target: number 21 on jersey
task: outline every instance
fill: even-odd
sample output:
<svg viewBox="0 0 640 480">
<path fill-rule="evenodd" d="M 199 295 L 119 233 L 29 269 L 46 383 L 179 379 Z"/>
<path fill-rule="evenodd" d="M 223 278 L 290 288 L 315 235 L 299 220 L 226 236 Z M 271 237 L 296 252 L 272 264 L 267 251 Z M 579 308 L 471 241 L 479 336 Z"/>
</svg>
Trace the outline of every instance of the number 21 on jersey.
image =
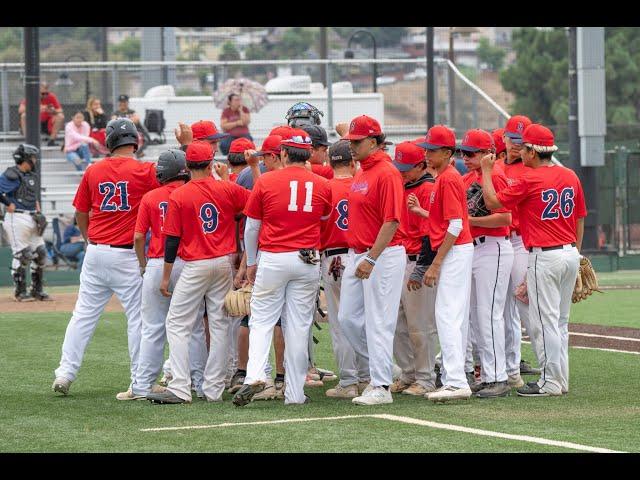
<svg viewBox="0 0 640 480">
<path fill-rule="evenodd" d="M 550 189 L 542 191 L 541 195 L 542 201 L 546 204 L 541 216 L 541 220 L 551 220 L 558 219 L 561 215 L 565 218 L 569 218 L 573 213 L 575 205 L 574 197 L 575 195 L 573 187 L 567 187 L 562 190 L 560 195 L 556 189 Z"/>
<path fill-rule="evenodd" d="M 290 201 L 288 207 L 288 211 L 298 211 L 297 195 L 298 193 L 298 181 L 293 179 L 290 183 Z M 306 190 L 305 201 L 302 210 L 305 212 L 312 212 L 312 202 L 313 186 L 313 182 L 307 181 L 304 185 Z"/>
<path fill-rule="evenodd" d="M 128 202 L 128 195 L 127 186 L 128 182 L 124 181 L 115 183 L 111 182 L 100 182 L 98 192 L 104 196 L 100 207 L 100 211 L 129 211 L 131 208 Z M 120 196 L 120 203 L 118 206 L 114 200 L 115 195 Z"/>
</svg>

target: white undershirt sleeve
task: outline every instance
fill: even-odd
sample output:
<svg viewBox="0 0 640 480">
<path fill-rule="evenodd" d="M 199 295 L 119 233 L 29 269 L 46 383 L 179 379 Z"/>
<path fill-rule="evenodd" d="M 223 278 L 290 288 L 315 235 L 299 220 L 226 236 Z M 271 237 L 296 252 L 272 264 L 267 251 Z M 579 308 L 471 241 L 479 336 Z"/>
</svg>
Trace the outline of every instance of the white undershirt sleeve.
<svg viewBox="0 0 640 480">
<path fill-rule="evenodd" d="M 453 236 L 458 237 L 462 230 L 462 219 L 461 219 L 455 218 L 457 219 L 450 219 L 449 222 L 449 226 L 447 230 L 447 232 L 451 233 Z"/>
<path fill-rule="evenodd" d="M 244 240 L 247 257 L 247 266 L 254 266 L 257 262 L 256 258 L 258 249 L 258 238 L 261 226 L 261 220 L 255 219 L 250 217 L 246 217 Z"/>
</svg>

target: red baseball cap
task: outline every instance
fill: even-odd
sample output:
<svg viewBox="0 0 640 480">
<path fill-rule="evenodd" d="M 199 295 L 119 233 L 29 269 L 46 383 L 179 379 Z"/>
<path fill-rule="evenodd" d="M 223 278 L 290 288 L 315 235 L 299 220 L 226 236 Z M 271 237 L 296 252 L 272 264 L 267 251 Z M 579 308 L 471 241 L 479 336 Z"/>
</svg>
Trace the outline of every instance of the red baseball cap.
<svg viewBox="0 0 640 480">
<path fill-rule="evenodd" d="M 366 115 L 362 115 L 353 119 L 350 124 L 349 133 L 343 137 L 343 139 L 350 140 L 361 140 L 368 137 L 378 136 L 382 134 L 381 126 L 377 120 Z"/>
<path fill-rule="evenodd" d="M 194 140 L 217 140 L 228 135 L 223 133 L 219 133 L 215 124 L 211 121 L 203 121 L 201 120 L 191 125 Z"/>
<path fill-rule="evenodd" d="M 203 162 L 212 161 L 214 155 L 212 146 L 209 142 L 205 141 L 195 141 L 188 145 L 186 152 L 186 162 Z"/>
<path fill-rule="evenodd" d="M 261 150 L 253 154 L 252 156 L 263 156 L 269 153 L 279 156 L 281 148 L 282 136 L 278 135 L 269 135 L 263 141 Z"/>
<path fill-rule="evenodd" d="M 269 135 L 278 135 L 282 137 L 282 139 L 286 139 L 291 137 L 293 134 L 294 128 L 286 125 L 282 125 L 284 126 L 279 126 L 274 128 L 270 131 Z"/>
<path fill-rule="evenodd" d="M 504 142 L 503 136 L 505 131 L 502 127 L 493 131 L 492 134 L 496 150 L 496 155 L 506 150 L 506 146 Z"/>
<path fill-rule="evenodd" d="M 232 141 L 229 148 L 229 153 L 244 153 L 245 150 L 255 150 L 255 144 L 250 140 L 244 137 L 240 137 Z"/>
<path fill-rule="evenodd" d="M 518 144 L 522 144 L 522 137 L 523 133 L 528 126 L 532 124 L 532 121 L 527 117 L 523 115 L 515 115 L 510 117 L 505 127 L 505 135 L 509 137 L 514 143 Z"/>
<path fill-rule="evenodd" d="M 443 147 L 456 148 L 456 140 L 455 133 L 449 128 L 443 125 L 435 125 L 429 129 L 425 138 L 422 143 L 416 144 L 419 146 L 428 150 L 436 150 Z"/>
<path fill-rule="evenodd" d="M 395 156 L 393 162 L 394 166 L 401 172 L 405 172 L 410 170 L 420 163 L 425 161 L 425 150 L 411 141 L 404 141 L 395 146 Z"/>
<path fill-rule="evenodd" d="M 536 150 L 544 152 L 552 152 L 558 149 L 557 148 L 554 143 L 554 136 L 551 130 L 544 126 L 539 124 L 530 124 L 524 131 L 522 139 L 524 144 L 529 144 Z"/>
<path fill-rule="evenodd" d="M 291 135 L 289 138 L 283 138 L 280 145 L 294 147 L 304 149 L 312 149 L 312 144 L 311 139 L 308 133 L 302 129 L 298 129 L 292 128 Z"/>
<path fill-rule="evenodd" d="M 477 152 L 481 150 L 489 150 L 494 147 L 494 142 L 491 134 L 481 129 L 471 129 L 466 132 L 459 149 L 464 152 Z"/>
</svg>

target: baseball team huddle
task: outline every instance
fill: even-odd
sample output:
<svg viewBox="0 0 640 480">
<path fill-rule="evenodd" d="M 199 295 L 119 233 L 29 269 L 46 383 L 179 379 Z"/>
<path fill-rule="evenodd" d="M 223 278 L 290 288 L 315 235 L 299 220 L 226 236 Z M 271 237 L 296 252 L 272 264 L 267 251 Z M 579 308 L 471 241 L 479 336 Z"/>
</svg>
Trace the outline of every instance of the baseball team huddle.
<svg viewBox="0 0 640 480">
<path fill-rule="evenodd" d="M 459 145 L 453 131 L 442 124 L 431 127 L 424 137 L 396 144 L 393 159 L 386 153 L 388 143 L 378 121 L 365 114 L 335 128 L 342 139 L 330 145 L 315 107 L 302 102 L 289 109 L 286 125 L 273 128 L 259 150 L 245 137 L 232 141 L 226 164 L 213 160 L 221 134 L 210 120 L 177 127 L 176 137 L 181 146 L 161 153 L 156 164 L 135 159 L 139 135 L 129 119 L 115 119 L 108 124 L 106 142 L 111 155 L 86 169 L 73 202 L 78 226 L 88 244 L 81 275 L 77 302 L 66 332 L 52 390 L 66 395 L 76 378 L 85 351 L 107 302 L 115 292 L 126 313 L 131 376 L 129 388 L 115 396 L 119 400 L 147 399 L 160 404 L 191 403 L 193 395 L 211 402 L 221 402 L 224 390 L 231 392 L 236 407 L 258 400 L 283 399 L 285 404 L 307 404 L 304 388 L 340 378 L 325 394 L 361 405 L 392 404 L 392 393 L 422 396 L 434 402 L 507 396 L 514 387 L 519 396 L 557 396 L 569 391 L 568 318 L 579 268 L 586 207 L 581 183 L 573 171 L 553 162 L 553 132 L 521 115 L 510 117 L 503 130 L 468 130 Z M 313 327 L 320 287 L 324 292 L 337 373 L 315 367 Z M 250 292 L 250 313 L 233 316 L 224 303 L 232 291 Z M 520 359 L 523 328 L 530 339 L 539 371 Z M 454 154 L 459 151 L 469 172 L 462 176 L 455 167 Z M 525 383 L 520 374 L 539 374 L 539 380 Z M 275 378 L 270 358 L 272 345 L 275 353 Z M 167 341 L 170 357 L 163 358 Z"/>
</svg>

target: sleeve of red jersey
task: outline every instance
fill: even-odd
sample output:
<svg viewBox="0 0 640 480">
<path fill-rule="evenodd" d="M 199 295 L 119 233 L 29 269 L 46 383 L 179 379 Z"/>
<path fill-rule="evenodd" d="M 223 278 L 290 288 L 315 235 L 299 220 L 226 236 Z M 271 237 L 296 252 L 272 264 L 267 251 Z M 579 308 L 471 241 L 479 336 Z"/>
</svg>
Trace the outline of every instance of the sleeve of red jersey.
<svg viewBox="0 0 640 480">
<path fill-rule="evenodd" d="M 404 194 L 404 187 L 399 172 L 398 175 L 389 175 L 380 179 L 379 186 L 379 201 L 380 209 L 383 213 L 383 223 L 394 221 L 401 222 L 405 207 Z"/>
<path fill-rule="evenodd" d="M 262 187 L 261 176 L 256 182 L 253 189 L 250 194 L 245 206 L 244 213 L 247 217 L 262 220 L 263 216 L 262 201 Z"/>
<path fill-rule="evenodd" d="M 504 175 L 498 174 L 493 174 L 492 177 L 492 181 L 494 188 L 495 192 L 500 192 L 507 188 L 508 184 Z M 495 210 L 491 210 L 492 213 L 509 213 L 510 209 L 506 208 L 503 204 L 503 207 Z"/>
<path fill-rule="evenodd" d="M 168 207 L 166 217 L 163 226 L 163 233 L 168 236 L 182 237 L 182 222 L 179 203 L 172 193 L 169 199 Z"/>
<path fill-rule="evenodd" d="M 442 195 L 443 220 L 461 219 L 465 216 L 467 205 L 465 192 L 461 177 L 453 177 L 455 178 L 445 179 L 441 189 Z"/>
<path fill-rule="evenodd" d="M 577 190 L 575 197 L 576 214 L 577 218 L 583 218 L 587 216 L 587 211 L 585 198 L 583 190 L 581 183 L 579 179 L 577 179 L 578 192 Z"/>
<path fill-rule="evenodd" d="M 528 189 L 526 175 L 524 175 L 508 186 L 496 194 L 498 200 L 502 205 L 504 207 L 510 210 L 517 206 L 521 202 L 525 199 Z"/>
<path fill-rule="evenodd" d="M 234 207 L 236 214 L 243 213 L 246 206 L 251 193 L 252 192 L 234 183 L 230 183 L 231 187 L 232 196 L 234 203 Z"/>
<path fill-rule="evenodd" d="M 88 175 L 86 171 L 82 177 L 72 204 L 76 209 L 76 210 L 81 212 L 88 213 L 91 209 L 91 198 L 88 185 Z"/>
<path fill-rule="evenodd" d="M 149 229 L 151 224 L 150 219 L 150 207 L 146 194 L 142 199 L 139 208 L 136 220 L 135 232 L 138 233 L 146 234 Z"/>
<path fill-rule="evenodd" d="M 323 212 L 321 220 L 328 220 L 329 216 L 331 215 L 333 202 L 332 196 L 332 190 L 330 186 L 328 181 L 322 181 L 322 197 L 324 204 L 323 208 Z"/>
</svg>

